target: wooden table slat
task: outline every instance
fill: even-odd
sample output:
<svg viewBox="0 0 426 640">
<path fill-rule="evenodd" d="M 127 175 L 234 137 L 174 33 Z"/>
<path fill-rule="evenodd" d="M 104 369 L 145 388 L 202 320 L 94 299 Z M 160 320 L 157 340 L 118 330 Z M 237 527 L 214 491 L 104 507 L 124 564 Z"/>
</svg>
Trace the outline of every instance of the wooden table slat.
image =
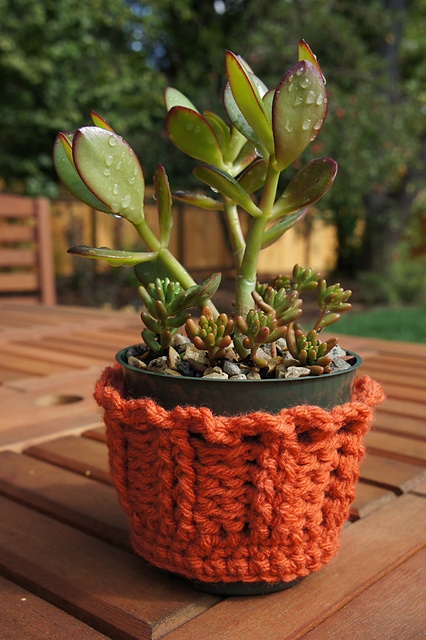
<svg viewBox="0 0 426 640">
<path fill-rule="evenodd" d="M 108 484 L 110 483 L 107 449 L 103 444 L 92 439 L 73 436 L 68 436 L 36 445 L 25 450 L 26 454 L 92 478 Z"/>
<path fill-rule="evenodd" d="M 246 640 L 250 638 L 265 640 L 292 640 L 302 637 L 324 620 L 332 616 L 348 602 L 400 565 L 425 546 L 426 512 L 423 499 L 408 495 L 398 499 L 398 510 L 392 502 L 367 517 L 345 528 L 342 535 L 341 549 L 337 558 L 319 572 L 310 576 L 288 591 L 255 598 L 230 598 L 167 635 L 165 640 L 198 640 L 203 637 L 212 640 L 228 640 L 232 628 L 232 640 Z"/>
<path fill-rule="evenodd" d="M 376 431 L 372 431 L 366 435 L 365 442 L 368 450 L 376 453 L 379 452 L 384 456 L 399 460 L 402 460 L 413 464 L 426 465 L 426 441 L 420 441 L 403 436 Z"/>
<path fill-rule="evenodd" d="M 403 415 L 398 415 L 387 412 L 384 407 L 376 411 L 374 425 L 374 430 L 392 433 L 415 439 L 426 440 L 426 429 L 425 420 L 420 418 L 414 418 Z"/>
<path fill-rule="evenodd" d="M 425 603 L 416 567 L 425 560 L 422 550 L 426 543 L 426 462 L 425 377 L 414 374 L 426 356 L 426 345 L 340 335 L 340 345 L 361 354 L 364 364 L 357 373 L 369 375 L 381 382 L 388 397 L 376 412 L 375 426 L 367 437 L 368 452 L 362 463 L 356 497 L 342 535 L 341 550 L 333 562 L 292 589 L 267 596 L 223 599 L 198 593 L 185 581 L 166 577 L 131 552 L 126 517 L 110 484 L 102 414 L 91 393 L 103 367 L 114 363 L 116 350 L 140 341 L 141 322 L 139 313 L 72 307 L 0 302 L 0 591 L 0 640 L 41 639 L 121 640 L 159 638 L 170 640 L 282 640 L 359 637 L 413 639 L 419 637 L 419 606 Z"/>
<path fill-rule="evenodd" d="M 397 499 L 396 498 L 395 494 L 390 490 L 361 482 L 358 482 L 356 489 L 356 495 L 355 500 L 351 506 L 350 511 L 350 520 L 356 520 L 365 517 L 377 509 L 388 503 L 389 501 Z"/>
<path fill-rule="evenodd" d="M 87 625 L 19 586 L 0 577 L 0 589 L 1 595 L 0 602 L 1 638 L 6 640 L 106 640 L 107 636 L 103 635 Z"/>
<path fill-rule="evenodd" d="M 381 383 L 385 385 L 388 383 L 393 387 L 397 386 L 400 391 L 393 389 L 398 395 L 403 394 L 405 390 L 413 387 L 416 389 L 426 389 L 426 377 L 417 375 L 419 374 L 412 371 L 411 374 L 402 373 L 397 370 L 390 370 L 386 367 L 380 366 L 380 360 L 373 359 L 375 360 L 367 360 L 363 362 L 361 372 L 367 374 L 376 379 Z"/>
<path fill-rule="evenodd" d="M 28 382 L 22 386 L 16 381 L 11 382 L 9 386 L 0 387 L 1 418 L 0 427 L 0 449 L 13 447 L 22 449 L 22 443 L 26 442 L 27 446 L 32 442 L 51 437 L 51 434 L 59 431 L 63 433 L 97 427 L 101 424 L 101 413 L 92 396 L 93 387 L 101 369 L 92 368 L 82 372 L 77 378 L 70 376 L 70 372 L 63 372 L 56 382 L 53 375 L 48 381 L 41 379 L 32 384 Z"/>
<path fill-rule="evenodd" d="M 0 496 L 0 511 L 8 526 L 8 531 L 0 530 L 0 571 L 6 577 L 20 584 L 40 597 L 87 622 L 100 632 L 118 639 L 137 640 L 157 638 L 217 603 L 219 598 L 196 592 L 183 582 L 170 580 L 135 556 Z"/>
<path fill-rule="evenodd" d="M 388 640 L 393 638 L 400 640 L 419 640 L 425 637 L 426 625 L 426 598 L 418 603 L 418 594 L 424 591 L 424 587 L 426 583 L 426 550 L 423 549 L 397 568 L 391 576 L 387 575 L 337 612 L 332 618 L 325 621 L 305 636 L 306 640 L 341 640 L 346 637 L 355 640 L 365 640 L 369 638 L 376 640 Z M 409 628 L 407 624 L 407 611 L 409 616 Z"/>
<path fill-rule="evenodd" d="M 374 485 L 389 489 L 398 495 L 410 491 L 419 483 L 426 479 L 426 467 L 399 460 L 384 457 L 379 454 L 368 452 L 361 464 L 360 471 L 360 476 L 361 480 L 372 483 Z"/>
<path fill-rule="evenodd" d="M 0 452 L 0 494 L 67 524 L 126 550 L 131 548 L 126 515 L 120 506 L 115 490 L 108 485 L 34 458 L 8 451 Z"/>
</svg>

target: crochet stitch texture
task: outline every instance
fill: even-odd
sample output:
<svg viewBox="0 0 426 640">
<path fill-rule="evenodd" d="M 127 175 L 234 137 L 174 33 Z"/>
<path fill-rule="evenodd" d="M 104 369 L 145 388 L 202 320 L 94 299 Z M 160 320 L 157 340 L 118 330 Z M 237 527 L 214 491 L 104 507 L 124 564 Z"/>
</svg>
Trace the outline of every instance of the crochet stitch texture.
<svg viewBox="0 0 426 640">
<path fill-rule="evenodd" d="M 316 406 L 302 405 L 271 414 L 258 412 L 232 417 L 214 415 L 209 408 L 180 406 L 167 411 L 150 398 L 124 399 L 121 368 L 107 367 L 96 386 L 95 399 L 104 410 L 111 475 L 121 503 L 127 513 L 134 551 L 158 567 L 190 578 L 207 582 L 289 582 L 319 569 L 337 553 L 340 532 L 354 497 L 360 462 L 364 454 L 362 439 L 371 424 L 373 408 L 384 399 L 380 384 L 365 376 L 355 381 L 351 401 L 328 411 Z"/>
</svg>

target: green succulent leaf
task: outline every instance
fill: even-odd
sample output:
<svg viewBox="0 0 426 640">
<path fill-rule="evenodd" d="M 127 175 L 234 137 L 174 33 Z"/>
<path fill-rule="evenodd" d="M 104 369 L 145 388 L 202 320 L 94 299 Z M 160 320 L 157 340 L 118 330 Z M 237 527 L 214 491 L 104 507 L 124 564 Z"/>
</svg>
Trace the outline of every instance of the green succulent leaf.
<svg viewBox="0 0 426 640">
<path fill-rule="evenodd" d="M 212 127 L 209 123 L 203 116 L 189 108 L 178 106 L 172 108 L 168 113 L 166 123 L 167 134 L 176 147 L 191 157 L 220 167 L 224 167 L 222 154 L 217 137 Z"/>
<path fill-rule="evenodd" d="M 172 199 L 167 175 L 164 168 L 161 164 L 158 164 L 154 174 L 154 191 L 158 210 L 160 231 L 160 241 L 163 247 L 167 247 L 169 245 L 171 229 L 173 225 L 172 208 Z"/>
<path fill-rule="evenodd" d="M 189 309 L 196 306 L 201 307 L 214 295 L 220 285 L 221 279 L 221 273 L 215 273 L 204 281 L 199 285 L 194 285 L 186 290 L 185 295 L 184 302 L 182 305 L 182 309 Z"/>
<path fill-rule="evenodd" d="M 303 208 L 311 205 L 318 201 L 327 191 L 333 183 L 336 176 L 338 167 L 336 162 L 330 158 L 319 158 L 311 161 L 296 174 L 289 183 L 281 196 L 276 202 L 273 208 L 272 219 L 288 215 Z"/>
<path fill-rule="evenodd" d="M 306 60 L 313 64 L 321 74 L 325 85 L 326 81 L 325 78 L 318 63 L 317 58 L 305 40 L 301 39 L 298 44 L 298 61 Z"/>
<path fill-rule="evenodd" d="M 135 224 L 141 222 L 144 218 L 143 208 L 145 183 L 142 170 L 135 153 L 123 138 L 111 131 L 92 126 L 79 129 L 75 132 L 73 140 L 73 157 L 76 170 L 89 190 L 106 205 L 113 214 L 117 214 Z"/>
<path fill-rule="evenodd" d="M 69 249 L 67 253 L 79 256 L 99 260 L 103 260 L 107 262 L 112 266 L 133 266 L 154 260 L 157 256 L 157 252 L 131 252 L 120 250 L 114 250 L 107 247 L 103 247 L 97 248 L 84 245 L 80 245 Z"/>
<path fill-rule="evenodd" d="M 309 208 L 306 208 L 291 214 L 265 231 L 263 235 L 262 246 L 261 248 L 264 249 L 273 244 L 289 229 L 298 222 L 303 219 L 307 212 Z"/>
<path fill-rule="evenodd" d="M 243 154 L 250 148 L 251 152 L 256 156 L 254 145 L 250 142 L 247 139 L 233 124 L 231 127 L 231 136 L 227 152 L 223 154 L 225 163 L 232 163 L 234 166 L 233 173 L 234 175 L 238 174 L 242 169 L 237 167 L 240 163 L 240 156 Z"/>
<path fill-rule="evenodd" d="M 142 337 L 148 349 L 154 353 L 161 353 L 162 349 L 161 345 L 158 341 L 157 334 L 152 331 L 148 329 L 144 329 L 142 332 Z"/>
<path fill-rule="evenodd" d="M 199 179 L 224 195 L 247 211 L 253 217 L 261 216 L 261 212 L 251 199 L 249 195 L 232 176 L 214 166 L 208 165 L 200 165 L 192 171 Z"/>
<path fill-rule="evenodd" d="M 272 127 L 272 114 L 273 102 L 275 93 L 275 89 L 269 89 L 265 94 L 262 99 L 265 108 L 266 114 L 271 125 Z"/>
<path fill-rule="evenodd" d="M 248 72 L 246 67 L 236 55 L 229 51 L 226 54 L 226 65 L 228 81 L 233 96 L 242 114 L 247 122 L 262 142 L 264 146 L 270 154 L 274 152 L 274 143 L 271 125 L 261 96 L 259 89 L 264 91 L 266 87 L 255 80 L 252 74 Z"/>
<path fill-rule="evenodd" d="M 100 116 L 95 112 L 96 111 L 91 110 L 90 114 L 93 122 L 95 126 L 111 131 L 113 131 L 112 127 Z"/>
<path fill-rule="evenodd" d="M 241 135 L 252 143 L 262 157 L 267 158 L 269 157 L 269 153 L 260 138 L 249 124 L 240 109 L 233 95 L 229 82 L 227 82 L 223 92 L 223 103 L 228 116 L 235 129 L 239 131 Z"/>
<path fill-rule="evenodd" d="M 259 157 L 254 146 L 250 141 L 246 141 L 242 147 L 238 154 L 235 158 L 233 162 L 233 167 L 232 172 L 234 176 L 238 175 L 244 170 L 253 162 Z M 236 129 L 233 130 L 236 131 Z"/>
<path fill-rule="evenodd" d="M 267 171 L 267 166 L 263 159 L 259 158 L 247 167 L 243 173 L 239 176 L 238 181 L 239 184 L 248 194 L 252 194 L 263 186 L 265 182 Z"/>
<path fill-rule="evenodd" d="M 203 194 L 183 191 L 173 192 L 173 199 L 190 205 L 197 206 L 203 209 L 210 210 L 223 210 L 224 206 L 223 202 L 210 197 Z"/>
<path fill-rule="evenodd" d="M 333 313 L 329 312 L 331 313 L 326 314 L 323 319 L 321 323 L 321 329 L 322 329 L 338 321 L 341 317 L 339 313 Z"/>
<path fill-rule="evenodd" d="M 314 65 L 308 61 L 302 60 L 293 66 L 282 78 L 275 92 L 273 103 L 272 117 L 275 146 L 276 169 L 281 171 L 291 164 L 317 136 L 324 122 L 327 112 L 327 96 L 322 75 Z"/>
<path fill-rule="evenodd" d="M 215 133 L 217 139 L 220 147 L 224 156 L 228 150 L 231 138 L 231 132 L 227 124 L 218 115 L 213 112 L 209 111 L 205 111 L 203 115 L 210 125 Z"/>
<path fill-rule="evenodd" d="M 167 87 L 164 95 L 165 105 L 168 112 L 175 106 L 180 106 L 188 108 L 198 113 L 198 111 L 191 101 L 182 93 L 178 90 L 172 87 Z"/>
<path fill-rule="evenodd" d="M 163 279 L 167 278 L 172 281 L 175 279 L 173 271 L 168 267 L 164 263 L 161 259 L 154 256 L 152 260 L 142 263 L 136 265 L 134 269 L 136 276 L 141 284 L 146 287 L 158 278 Z"/>
<path fill-rule="evenodd" d="M 59 133 L 55 140 L 53 154 L 53 158 L 55 169 L 60 180 L 72 195 L 95 210 L 107 213 L 112 215 L 112 211 L 90 191 L 81 179 L 75 168 L 72 158 L 72 140 L 73 134 L 65 134 Z"/>
</svg>

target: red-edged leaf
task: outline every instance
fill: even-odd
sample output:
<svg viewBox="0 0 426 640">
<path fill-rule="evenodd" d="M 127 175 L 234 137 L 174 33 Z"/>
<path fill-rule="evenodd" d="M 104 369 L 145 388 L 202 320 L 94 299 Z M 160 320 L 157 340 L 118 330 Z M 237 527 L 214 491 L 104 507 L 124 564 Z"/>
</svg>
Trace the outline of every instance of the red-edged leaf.
<svg viewBox="0 0 426 640">
<path fill-rule="evenodd" d="M 112 214 L 111 210 L 90 191 L 81 179 L 74 165 L 74 161 L 72 157 L 72 148 L 71 141 L 73 137 L 72 133 L 63 134 L 61 132 L 56 138 L 53 151 L 53 157 L 55 169 L 60 180 L 72 195 L 95 210 L 107 213 Z"/>
<path fill-rule="evenodd" d="M 184 191 L 179 191 L 172 194 L 174 200 L 180 201 L 193 206 L 197 206 L 203 209 L 208 210 L 223 210 L 224 208 L 223 202 L 202 194 Z"/>
<path fill-rule="evenodd" d="M 167 175 L 164 168 L 161 164 L 158 164 L 154 173 L 154 190 L 159 218 L 160 234 L 160 241 L 163 247 L 167 247 L 169 243 L 171 230 L 173 225 L 172 208 L 172 199 Z"/>
<path fill-rule="evenodd" d="M 166 123 L 167 132 L 172 142 L 182 151 L 191 157 L 198 159 L 209 164 L 213 164 L 222 168 L 224 167 L 222 154 L 218 140 L 213 129 L 207 120 L 198 113 L 189 108 L 177 106 L 172 108 L 168 113 Z"/>
<path fill-rule="evenodd" d="M 226 51 L 226 66 L 229 85 L 234 99 L 244 118 L 259 138 L 269 153 L 273 152 L 274 144 L 271 126 L 257 84 L 247 71 L 245 67 L 236 55 L 229 51 Z"/>
<path fill-rule="evenodd" d="M 123 138 L 113 132 L 97 127 L 83 127 L 74 133 L 73 144 L 73 158 L 77 172 L 89 190 L 115 214 L 119 215 L 133 223 L 138 223 L 143 220 L 144 180 L 141 167 L 134 151 Z"/>
<path fill-rule="evenodd" d="M 217 191 L 221 193 L 240 206 L 254 217 L 260 216 L 261 212 L 251 199 L 250 197 L 233 177 L 213 166 L 209 165 L 200 165 L 194 169 L 193 173 L 201 180 Z"/>
<path fill-rule="evenodd" d="M 275 146 L 276 169 L 281 171 L 292 163 L 318 135 L 327 114 L 327 97 L 322 75 L 312 63 L 304 60 L 294 65 L 282 78 L 275 92 L 273 103 L 272 115 Z"/>
<path fill-rule="evenodd" d="M 95 126 L 111 131 L 113 131 L 112 127 L 100 116 L 94 111 L 93 110 L 90 112 L 91 118 Z"/>
<path fill-rule="evenodd" d="M 306 60 L 313 64 L 321 74 L 325 84 L 326 81 L 318 62 L 317 58 L 305 40 L 301 39 L 298 44 L 298 61 Z"/>
<path fill-rule="evenodd" d="M 330 158 L 319 158 L 311 161 L 296 174 L 289 183 L 281 196 L 276 202 L 273 208 L 271 219 L 276 219 L 285 215 L 286 216 L 305 207 L 312 205 L 320 199 L 332 185 L 336 176 L 338 168 L 336 162 Z"/>
</svg>

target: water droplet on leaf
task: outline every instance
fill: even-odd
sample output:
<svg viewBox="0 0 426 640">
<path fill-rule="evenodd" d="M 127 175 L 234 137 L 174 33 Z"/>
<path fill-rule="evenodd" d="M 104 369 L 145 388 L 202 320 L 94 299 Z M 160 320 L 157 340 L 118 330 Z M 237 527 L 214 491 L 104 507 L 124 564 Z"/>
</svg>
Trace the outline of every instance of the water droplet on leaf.
<svg viewBox="0 0 426 640">
<path fill-rule="evenodd" d="M 121 200 L 122 207 L 125 208 L 129 207 L 129 206 L 131 202 L 131 196 L 130 194 L 126 194 Z"/>
<path fill-rule="evenodd" d="M 115 137 L 111 135 L 108 140 L 109 144 L 113 147 L 116 146 L 117 142 L 116 138 Z"/>
<path fill-rule="evenodd" d="M 307 96 L 306 101 L 307 104 L 313 104 L 315 101 L 316 96 L 314 91 L 312 90 L 310 90 Z"/>
</svg>

